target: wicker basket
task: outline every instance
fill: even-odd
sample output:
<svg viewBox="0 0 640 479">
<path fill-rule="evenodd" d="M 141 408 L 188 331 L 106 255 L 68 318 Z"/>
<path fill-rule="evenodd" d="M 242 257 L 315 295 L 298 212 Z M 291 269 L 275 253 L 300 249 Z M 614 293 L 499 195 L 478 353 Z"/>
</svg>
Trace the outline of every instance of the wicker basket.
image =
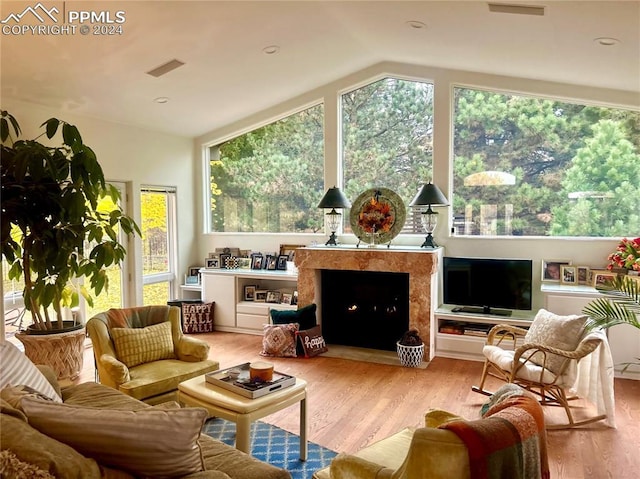
<svg viewBox="0 0 640 479">
<path fill-rule="evenodd" d="M 43 334 L 36 334 L 18 333 L 14 336 L 23 343 L 25 350 L 25 355 L 35 364 L 50 366 L 55 372 L 59 379 L 68 379 L 73 380 L 77 378 L 82 370 L 84 354 L 85 327 L 79 329 L 66 332 Z"/>
<path fill-rule="evenodd" d="M 401 344 L 397 341 L 397 351 L 400 362 L 403 366 L 408 367 L 419 367 L 422 362 L 424 354 L 424 344 L 416 346 L 406 346 Z"/>
</svg>

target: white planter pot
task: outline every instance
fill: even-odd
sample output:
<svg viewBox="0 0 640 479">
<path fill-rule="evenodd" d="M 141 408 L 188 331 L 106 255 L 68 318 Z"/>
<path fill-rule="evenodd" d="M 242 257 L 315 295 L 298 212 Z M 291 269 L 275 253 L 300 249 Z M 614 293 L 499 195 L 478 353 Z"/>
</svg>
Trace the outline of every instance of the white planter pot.
<svg viewBox="0 0 640 479">
<path fill-rule="evenodd" d="M 397 341 L 397 350 L 399 359 L 402 365 L 406 367 L 419 367 L 422 362 L 424 354 L 424 344 L 416 346 L 408 346 L 402 345 Z"/>
</svg>

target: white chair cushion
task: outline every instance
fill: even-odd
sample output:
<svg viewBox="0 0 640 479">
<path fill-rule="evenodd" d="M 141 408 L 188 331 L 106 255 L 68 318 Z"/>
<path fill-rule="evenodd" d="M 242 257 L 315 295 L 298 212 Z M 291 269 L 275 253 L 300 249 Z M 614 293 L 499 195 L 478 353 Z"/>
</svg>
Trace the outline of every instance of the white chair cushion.
<svg viewBox="0 0 640 479">
<path fill-rule="evenodd" d="M 521 379 L 534 382 L 540 382 L 541 377 L 544 384 L 552 384 L 556 379 L 556 375 L 536 364 L 529 361 L 525 362 L 521 359 L 519 364 L 525 364 L 518 369 L 516 376 Z M 491 362 L 503 370 L 511 372 L 515 353 L 513 350 L 505 350 L 498 346 L 490 345 L 483 346 L 483 355 Z"/>
</svg>

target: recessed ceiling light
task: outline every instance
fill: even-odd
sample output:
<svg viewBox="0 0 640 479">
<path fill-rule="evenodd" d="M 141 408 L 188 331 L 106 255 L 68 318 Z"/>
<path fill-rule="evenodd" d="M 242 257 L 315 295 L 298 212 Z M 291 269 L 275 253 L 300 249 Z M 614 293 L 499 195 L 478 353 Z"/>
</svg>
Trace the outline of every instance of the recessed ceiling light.
<svg viewBox="0 0 640 479">
<path fill-rule="evenodd" d="M 420 21 L 411 20 L 406 22 L 407 23 L 405 24 L 414 29 L 421 29 L 426 28 L 426 24 L 425 23 Z"/>
<path fill-rule="evenodd" d="M 271 45 L 263 48 L 262 52 L 268 55 L 272 55 L 277 53 L 280 51 L 280 47 L 277 45 Z"/>
<path fill-rule="evenodd" d="M 153 101 L 159 104 L 164 104 L 169 102 L 169 98 L 167 97 L 158 97 L 153 100 Z"/>
<path fill-rule="evenodd" d="M 613 46 L 618 44 L 622 42 L 621 41 L 615 38 L 607 37 L 600 37 L 594 39 L 594 42 L 598 43 L 599 45 L 606 46 Z"/>
</svg>

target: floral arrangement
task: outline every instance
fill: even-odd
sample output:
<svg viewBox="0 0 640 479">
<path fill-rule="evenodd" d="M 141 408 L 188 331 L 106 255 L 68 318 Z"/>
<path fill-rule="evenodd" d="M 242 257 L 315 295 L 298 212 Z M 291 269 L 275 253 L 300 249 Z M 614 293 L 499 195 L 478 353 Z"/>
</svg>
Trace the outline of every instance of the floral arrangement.
<svg viewBox="0 0 640 479">
<path fill-rule="evenodd" d="M 624 238 L 620 241 L 616 250 L 608 256 L 609 265 L 607 267 L 608 270 L 612 270 L 615 268 L 625 268 L 629 270 L 640 271 L 640 236 L 639 238 L 631 239 Z"/>
<path fill-rule="evenodd" d="M 368 203 L 364 205 L 359 214 L 358 221 L 358 225 L 367 233 L 373 234 L 383 232 L 388 232 L 393 225 L 394 221 L 391 205 L 387 202 L 381 201 L 374 196 Z"/>
</svg>

